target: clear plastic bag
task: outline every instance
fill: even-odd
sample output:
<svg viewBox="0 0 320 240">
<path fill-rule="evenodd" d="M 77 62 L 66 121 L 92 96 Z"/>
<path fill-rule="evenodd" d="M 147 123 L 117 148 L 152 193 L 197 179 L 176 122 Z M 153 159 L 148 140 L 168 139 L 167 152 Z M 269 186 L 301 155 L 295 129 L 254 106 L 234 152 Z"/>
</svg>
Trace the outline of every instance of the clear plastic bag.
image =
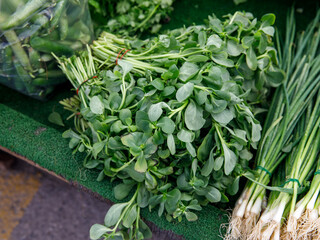
<svg viewBox="0 0 320 240">
<path fill-rule="evenodd" d="M 88 8 L 87 0 L 2 0 L 0 3 L 0 83 L 8 86 L 35 98 L 44 99 L 48 94 L 52 92 L 55 86 L 65 81 L 65 78 L 57 65 L 52 53 L 58 56 L 70 56 L 82 48 L 92 40 L 93 36 L 93 32 L 90 14 Z"/>
</svg>

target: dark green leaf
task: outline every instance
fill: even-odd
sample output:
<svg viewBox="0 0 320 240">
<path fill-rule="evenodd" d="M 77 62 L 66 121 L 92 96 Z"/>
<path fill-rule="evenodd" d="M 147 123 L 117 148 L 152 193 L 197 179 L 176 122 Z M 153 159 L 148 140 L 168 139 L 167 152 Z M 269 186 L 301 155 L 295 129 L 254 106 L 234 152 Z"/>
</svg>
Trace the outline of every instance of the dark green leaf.
<svg viewBox="0 0 320 240">
<path fill-rule="evenodd" d="M 135 164 L 135 165 L 134 169 L 138 172 L 146 172 L 146 171 L 148 167 L 147 162 L 145 158 L 144 154 L 140 153 L 140 155 L 139 155 Z"/>
<path fill-rule="evenodd" d="M 253 154 L 246 149 L 245 149 L 241 151 L 240 151 L 239 155 L 241 159 L 250 160 L 252 159 L 253 155 Z"/>
<path fill-rule="evenodd" d="M 221 194 L 219 190 L 211 186 L 209 186 L 206 188 L 206 192 L 207 191 L 205 195 L 208 200 L 213 203 L 215 202 L 219 202 L 221 199 Z"/>
<path fill-rule="evenodd" d="M 228 59 L 228 54 L 225 52 L 221 52 L 219 53 L 213 54 L 212 56 L 212 60 L 216 63 L 223 66 L 228 67 L 234 67 L 234 62 L 230 59 Z"/>
<path fill-rule="evenodd" d="M 108 100 L 110 108 L 114 110 L 116 110 L 120 107 L 122 99 L 118 93 L 114 92 L 112 92 L 109 96 Z"/>
<path fill-rule="evenodd" d="M 247 49 L 250 48 L 254 41 L 254 37 L 252 36 L 245 36 L 242 40 L 242 44 L 243 48 Z"/>
<path fill-rule="evenodd" d="M 274 24 L 275 22 L 276 16 L 274 14 L 271 13 L 263 15 L 261 19 L 263 27 L 264 26 L 269 26 Z"/>
<path fill-rule="evenodd" d="M 146 190 L 147 188 L 149 192 L 150 191 L 156 188 L 157 186 L 157 182 L 156 178 L 153 175 L 152 176 L 148 170 L 145 175 L 145 182 Z"/>
<path fill-rule="evenodd" d="M 164 137 L 161 131 L 157 129 L 158 130 L 155 130 L 153 137 L 153 141 L 156 145 L 160 145 L 164 143 Z M 158 153 L 160 151 L 159 149 Z"/>
<path fill-rule="evenodd" d="M 53 112 L 49 115 L 48 120 L 48 121 L 54 124 L 61 126 L 65 126 L 62 119 L 60 114 L 56 112 Z"/>
<path fill-rule="evenodd" d="M 169 70 L 161 75 L 162 79 L 166 80 L 171 79 L 176 79 L 179 75 L 179 70 L 175 64 L 171 65 L 173 66 L 170 66 Z"/>
<path fill-rule="evenodd" d="M 95 225 L 91 226 L 90 231 L 90 239 L 94 240 L 98 240 L 99 239 L 105 234 L 112 231 L 111 229 L 103 225 L 97 224 L 93 224 Z"/>
<path fill-rule="evenodd" d="M 131 190 L 133 186 L 133 184 L 126 184 L 122 183 L 120 184 L 119 184 L 113 189 L 115 197 L 118 200 L 122 200 L 127 197 Z"/>
<path fill-rule="evenodd" d="M 226 175 L 229 175 L 233 170 L 235 166 L 237 161 L 237 157 L 233 151 L 229 149 L 227 145 L 224 143 L 222 143 L 223 150 L 224 156 L 224 171 Z"/>
<path fill-rule="evenodd" d="M 114 204 L 108 211 L 105 217 L 104 222 L 107 227 L 110 227 L 115 225 L 119 219 L 123 209 L 129 204 L 127 203 L 121 203 L 117 204 Z"/>
<path fill-rule="evenodd" d="M 230 184 L 227 190 L 230 195 L 235 195 L 239 190 L 239 182 L 240 178 L 238 175 L 238 178 L 237 176 L 231 185 Z"/>
<path fill-rule="evenodd" d="M 220 48 L 223 43 L 223 42 L 220 37 L 216 34 L 211 35 L 208 39 L 207 42 L 207 44 L 205 45 L 210 46 L 212 45 L 215 46 L 216 48 Z"/>
<path fill-rule="evenodd" d="M 136 116 L 135 122 L 136 122 L 137 127 L 143 131 L 143 132 L 148 133 L 152 131 L 152 130 L 149 118 L 147 113 L 143 111 L 137 111 Z"/>
<path fill-rule="evenodd" d="M 255 53 L 252 47 L 248 47 L 250 48 L 246 51 L 246 62 L 249 68 L 254 71 L 257 69 L 257 58 Z"/>
<path fill-rule="evenodd" d="M 163 102 L 160 102 L 156 104 L 152 104 L 149 109 L 148 112 L 148 116 L 150 120 L 151 121 L 153 122 L 158 120 L 162 114 L 163 112 L 162 108 L 164 107 L 168 107 L 168 105 Z"/>
<path fill-rule="evenodd" d="M 163 159 L 165 159 L 169 157 L 170 155 L 170 151 L 167 149 L 163 150 L 158 150 L 157 152 L 159 157 Z"/>
<path fill-rule="evenodd" d="M 188 190 L 192 189 L 192 188 L 188 182 L 187 181 L 185 174 L 184 173 L 180 175 L 177 179 L 177 185 L 179 189 L 184 190 Z"/>
<path fill-rule="evenodd" d="M 101 142 L 97 142 L 93 144 L 92 149 L 92 153 L 95 159 L 96 157 L 97 159 L 97 156 L 103 149 L 106 145 L 107 144 L 103 141 Z"/>
<path fill-rule="evenodd" d="M 137 199 L 137 203 L 140 208 L 144 208 L 148 205 L 149 197 L 150 199 L 150 194 L 148 190 L 146 189 L 144 185 L 142 185 L 139 190 L 138 193 Z"/>
<path fill-rule="evenodd" d="M 124 75 L 125 75 L 130 72 L 133 68 L 133 64 L 128 62 L 129 61 L 121 60 L 119 58 L 118 63 L 118 64 L 122 69 L 124 73 Z"/>
<path fill-rule="evenodd" d="M 233 40 L 228 40 L 227 43 L 227 51 L 230 56 L 234 56 L 235 57 L 240 55 L 243 51 L 243 47 L 235 41 Z"/>
<path fill-rule="evenodd" d="M 138 214 L 137 210 L 137 206 L 135 205 L 133 205 L 127 212 L 124 217 L 123 220 L 122 224 L 125 226 L 123 227 L 130 228 L 137 218 L 137 214 Z"/>
<path fill-rule="evenodd" d="M 185 99 L 189 98 L 189 97 L 192 93 L 193 92 L 194 84 L 190 82 L 187 83 L 183 85 L 177 90 L 176 95 L 176 99 L 180 102 L 184 101 Z"/>
<path fill-rule="evenodd" d="M 225 100 L 222 100 L 214 99 L 212 106 L 212 113 L 217 114 L 218 114 L 224 111 L 226 108 L 228 104 L 229 103 Z"/>
<path fill-rule="evenodd" d="M 211 17 L 211 19 L 209 18 L 210 21 L 209 22 L 210 27 L 217 33 L 222 33 L 223 29 L 222 31 L 222 25 L 220 20 L 216 18 L 212 19 Z"/>
<path fill-rule="evenodd" d="M 113 150 L 120 150 L 125 149 L 125 147 L 121 142 L 121 141 L 120 137 L 113 137 L 109 138 L 108 144 L 108 148 L 112 149 Z"/>
<path fill-rule="evenodd" d="M 194 138 L 195 138 L 195 134 L 191 131 L 185 130 L 186 129 L 181 129 L 177 134 L 178 139 L 183 142 L 188 143 L 193 142 Z"/>
<path fill-rule="evenodd" d="M 205 44 L 207 40 L 207 35 L 205 31 L 201 31 L 200 33 L 199 31 L 198 38 L 198 42 L 200 46 L 200 47 L 204 47 Z"/>
<path fill-rule="evenodd" d="M 201 129 L 205 123 L 205 119 L 203 117 L 203 109 L 194 102 L 192 101 L 191 100 L 185 112 L 185 122 L 188 129 L 196 131 Z"/>
<path fill-rule="evenodd" d="M 268 41 L 267 36 L 266 36 L 263 34 L 261 34 L 261 35 L 258 48 L 259 49 L 259 53 L 262 54 L 264 53 L 268 45 Z"/>
<path fill-rule="evenodd" d="M 196 151 L 192 144 L 193 143 L 187 142 L 186 145 L 186 147 L 188 151 L 192 157 L 196 157 Z"/>
<path fill-rule="evenodd" d="M 187 211 L 186 210 L 185 215 L 188 221 L 196 221 L 198 218 L 196 214 L 192 212 Z"/>
<path fill-rule="evenodd" d="M 184 82 L 188 81 L 189 80 L 195 76 L 198 72 L 199 71 L 199 67 L 195 64 L 193 63 L 185 62 L 180 69 L 179 78 L 180 79 Z"/>
<path fill-rule="evenodd" d="M 158 121 L 157 126 L 161 128 L 164 133 L 171 134 L 174 132 L 175 128 L 175 123 L 169 118 L 167 117 L 163 117 Z"/>
<path fill-rule="evenodd" d="M 145 157 L 149 158 L 148 157 L 153 154 L 157 151 L 157 145 L 154 144 L 153 137 L 151 137 L 145 142 L 143 152 L 144 150 Z"/>
<path fill-rule="evenodd" d="M 166 86 L 162 92 L 161 94 L 165 97 L 169 96 L 175 92 L 175 87 L 173 86 Z"/>
<path fill-rule="evenodd" d="M 275 31 L 274 29 L 275 28 L 271 26 L 267 26 L 260 29 L 264 32 L 264 33 L 268 35 L 273 36 Z"/>
<path fill-rule="evenodd" d="M 84 168 L 85 167 L 89 169 L 92 169 L 97 167 L 100 163 L 97 159 L 92 159 L 90 160 L 84 164 Z"/>
<path fill-rule="evenodd" d="M 130 119 L 132 123 L 131 117 L 132 119 L 132 114 L 130 110 L 128 109 L 121 109 L 119 113 L 119 117 L 123 124 L 127 124 L 129 118 Z"/>
<path fill-rule="evenodd" d="M 210 153 L 215 144 L 214 141 L 214 135 L 215 129 L 213 126 L 207 135 L 206 135 L 201 144 L 198 148 L 197 153 L 197 158 L 202 162 L 204 162 L 208 160 Z"/>
<path fill-rule="evenodd" d="M 167 144 L 171 154 L 174 155 L 176 152 L 176 150 L 174 138 L 172 134 L 169 134 L 167 138 Z"/>
<path fill-rule="evenodd" d="M 213 170 L 215 161 L 214 160 L 213 153 L 213 149 L 211 149 L 209 157 L 206 161 L 201 171 L 201 175 L 205 176 L 206 177 L 210 175 Z"/>
<path fill-rule="evenodd" d="M 224 160 L 225 159 L 221 156 L 215 159 L 213 168 L 215 171 L 219 171 L 221 168 L 223 164 Z"/>
<path fill-rule="evenodd" d="M 268 71 L 265 73 L 266 79 L 269 84 L 274 87 L 277 87 L 284 81 L 285 77 L 285 73 L 281 70 L 277 68 L 270 67 Z"/>
<path fill-rule="evenodd" d="M 145 138 L 143 133 L 139 132 L 134 132 L 121 137 L 121 141 L 123 145 L 130 147 L 134 147 L 139 146 L 143 143 Z"/>
<path fill-rule="evenodd" d="M 154 79 L 151 83 L 151 85 L 155 87 L 157 90 L 161 90 L 161 92 L 164 88 L 164 84 L 160 78 L 156 78 L 158 79 Z"/>
<path fill-rule="evenodd" d="M 98 96 L 93 96 L 90 101 L 90 108 L 91 112 L 95 114 L 99 114 L 99 115 L 104 113 L 104 105 Z"/>
<path fill-rule="evenodd" d="M 208 97 L 209 93 L 203 90 L 199 90 L 201 91 L 196 91 L 195 94 L 195 98 L 198 105 L 202 105 L 206 102 L 207 98 L 207 95 Z"/>
<path fill-rule="evenodd" d="M 233 113 L 228 109 L 225 109 L 225 110 L 217 114 L 212 114 L 212 116 L 214 119 L 216 121 L 222 124 L 227 125 L 234 117 Z"/>
<path fill-rule="evenodd" d="M 63 138 L 75 138 L 79 140 L 83 139 L 81 138 L 82 137 L 73 131 L 73 130 L 69 129 L 65 131 L 62 135 Z"/>
<path fill-rule="evenodd" d="M 150 239 L 152 237 L 152 233 L 149 227 L 140 219 L 139 222 L 139 229 L 143 236 L 143 239 Z M 141 237 L 140 239 L 142 239 Z"/>
<path fill-rule="evenodd" d="M 207 62 L 209 59 L 210 58 L 204 55 L 193 55 L 187 58 L 187 62 L 197 63 L 200 62 Z"/>
<path fill-rule="evenodd" d="M 127 172 L 130 177 L 134 180 L 138 182 L 143 182 L 145 178 L 145 177 L 144 173 L 142 173 L 135 171 L 133 165 L 129 165 L 131 166 L 126 167 L 123 171 Z"/>
<path fill-rule="evenodd" d="M 128 127 L 124 126 L 120 120 L 119 120 L 115 122 L 111 125 L 110 130 L 110 132 L 119 133 L 123 130 L 127 128 Z"/>
<path fill-rule="evenodd" d="M 169 175 L 173 173 L 173 168 L 171 167 L 165 167 L 167 168 L 162 168 L 158 170 L 159 173 L 163 175 Z"/>
<path fill-rule="evenodd" d="M 173 190 L 167 193 L 167 199 L 165 203 L 165 207 L 168 212 L 168 213 L 172 213 L 176 210 L 178 202 L 180 201 L 181 196 L 181 192 L 177 189 L 173 189 Z"/>
<path fill-rule="evenodd" d="M 100 170 L 100 172 L 96 180 L 96 181 L 100 182 L 105 178 L 105 174 L 103 169 L 101 172 Z"/>
</svg>

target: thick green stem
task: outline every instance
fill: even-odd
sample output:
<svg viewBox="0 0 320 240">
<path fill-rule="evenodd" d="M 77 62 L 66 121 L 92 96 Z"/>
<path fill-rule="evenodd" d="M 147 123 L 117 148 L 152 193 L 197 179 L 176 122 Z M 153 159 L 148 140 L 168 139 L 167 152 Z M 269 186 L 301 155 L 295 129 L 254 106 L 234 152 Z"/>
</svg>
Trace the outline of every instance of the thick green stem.
<svg viewBox="0 0 320 240">
<path fill-rule="evenodd" d="M 9 30 L 4 32 L 4 36 L 5 36 L 15 55 L 18 60 L 21 64 L 26 70 L 31 72 L 33 71 L 28 56 L 22 47 L 18 38 L 16 34 L 13 30 Z"/>
</svg>

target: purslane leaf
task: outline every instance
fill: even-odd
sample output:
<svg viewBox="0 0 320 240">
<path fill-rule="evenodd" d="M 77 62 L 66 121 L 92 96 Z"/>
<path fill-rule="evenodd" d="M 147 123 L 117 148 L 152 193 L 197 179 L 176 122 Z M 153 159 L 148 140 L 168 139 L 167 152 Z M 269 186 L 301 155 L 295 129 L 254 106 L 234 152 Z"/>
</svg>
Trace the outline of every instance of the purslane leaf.
<svg viewBox="0 0 320 240">
<path fill-rule="evenodd" d="M 198 73 L 199 69 L 199 68 L 196 64 L 188 62 L 185 62 L 180 69 L 179 78 L 181 80 L 184 82 L 185 82 L 192 78 Z"/>
<path fill-rule="evenodd" d="M 129 204 L 127 203 L 117 203 L 119 204 L 114 204 L 108 211 L 105 217 L 105 218 L 104 222 L 107 227 L 111 227 L 115 225 L 119 219 L 123 209 Z"/>
<path fill-rule="evenodd" d="M 91 109 L 92 113 L 97 114 L 103 114 L 104 112 L 104 105 L 98 96 L 93 96 L 90 101 L 90 111 Z"/>
<path fill-rule="evenodd" d="M 103 225 L 98 224 L 94 224 L 90 229 L 90 239 L 94 240 L 98 240 L 99 239 L 105 234 L 112 231 L 113 230 Z"/>
<path fill-rule="evenodd" d="M 190 82 L 189 82 L 185 84 L 178 89 L 176 93 L 176 99 L 180 102 L 181 102 L 188 98 L 193 92 L 194 84 Z"/>
<path fill-rule="evenodd" d="M 187 108 L 185 112 L 185 122 L 188 129 L 191 130 L 196 131 L 202 128 L 205 123 L 205 119 L 203 117 L 203 109 L 199 106 L 193 101 L 190 101 Z"/>
</svg>

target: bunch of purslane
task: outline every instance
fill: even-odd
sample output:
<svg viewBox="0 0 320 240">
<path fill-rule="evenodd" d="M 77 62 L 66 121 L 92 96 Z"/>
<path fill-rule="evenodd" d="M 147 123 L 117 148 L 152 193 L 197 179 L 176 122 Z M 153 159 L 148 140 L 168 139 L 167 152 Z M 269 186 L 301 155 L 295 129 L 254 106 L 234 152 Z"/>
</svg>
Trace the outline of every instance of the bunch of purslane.
<svg viewBox="0 0 320 240">
<path fill-rule="evenodd" d="M 256 149 L 261 135 L 261 126 L 254 113 L 261 111 L 260 105 L 266 97 L 267 89 L 271 86 L 278 86 L 284 80 L 284 73 L 278 68 L 276 53 L 272 42 L 274 14 L 264 15 L 260 22 L 249 13 L 236 12 L 222 21 L 215 17 L 210 17 L 208 23 L 204 25 L 174 30 L 153 39 L 141 40 L 129 38 L 123 39 L 109 33 L 104 33 L 82 56 L 59 60 L 60 66 L 76 90 L 79 96 L 62 101 L 63 105 L 72 112 L 75 122 L 75 129 L 66 131 L 63 136 L 70 139 L 70 148 L 87 154 L 83 166 L 100 171 L 98 181 L 106 176 L 119 183 L 114 189 L 115 196 L 119 201 L 131 195 L 130 201 L 113 205 L 106 215 L 104 225 L 95 224 L 91 230 L 91 238 L 121 236 L 125 239 L 142 239 L 150 236 L 150 232 L 140 217 L 140 208 L 157 209 L 159 216 L 164 214 L 169 221 L 176 219 L 180 221 L 185 217 L 190 221 L 197 220 L 196 212 L 209 203 L 228 202 L 228 195 L 234 195 L 238 190 L 240 176 L 246 172 L 252 155 L 252 150 Z"/>
<path fill-rule="evenodd" d="M 319 145 L 320 101 L 319 89 L 320 85 L 319 26 L 320 11 L 306 30 L 300 34 L 295 33 L 293 9 L 287 19 L 287 29 L 282 51 L 278 40 L 280 65 L 285 71 L 287 75 L 281 87 L 276 90 L 266 119 L 256 157 L 256 168 L 255 175 L 245 174 L 250 180 L 234 208 L 226 239 L 298 239 L 297 234 L 310 237 L 315 231 L 314 223 L 318 216 L 318 208 L 319 204 L 317 199 L 319 191 L 317 165 L 320 149 Z M 309 187 L 308 181 L 314 173 L 316 174 L 313 179 L 308 193 L 298 202 L 303 195 L 301 193 Z M 314 216 L 308 220 L 309 227 L 303 226 L 306 221 L 305 215 L 309 216 L 313 212 Z M 268 186 L 273 173 L 277 173 L 273 181 L 273 187 Z M 266 204 L 266 193 L 269 188 L 272 192 Z M 319 239 L 314 235 L 315 239 Z"/>
</svg>

